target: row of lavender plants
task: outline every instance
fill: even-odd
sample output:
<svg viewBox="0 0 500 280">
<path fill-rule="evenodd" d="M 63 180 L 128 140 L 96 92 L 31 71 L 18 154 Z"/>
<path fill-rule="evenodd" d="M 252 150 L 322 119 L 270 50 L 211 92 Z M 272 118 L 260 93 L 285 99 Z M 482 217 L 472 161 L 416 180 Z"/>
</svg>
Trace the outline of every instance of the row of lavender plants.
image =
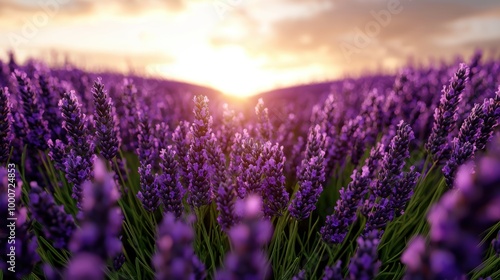
<svg viewBox="0 0 500 280">
<path fill-rule="evenodd" d="M 333 82 L 326 87 L 312 85 L 268 94 L 255 101 L 256 107 L 252 108 L 199 87 L 191 87 L 174 82 L 131 75 L 86 72 L 70 65 L 53 69 L 34 59 L 18 66 L 12 54 L 7 62 L 0 61 L 0 204 L 2 215 L 8 212 L 9 183 L 16 182 L 15 272 L 9 270 L 10 234 L 6 219 L 2 218 L 0 229 L 0 266 L 5 279 L 263 279 L 500 279 L 500 137 L 497 130 L 500 116 L 500 60 L 484 58 L 480 51 L 471 58 L 426 66 L 408 65 L 395 76 L 375 75 Z M 14 165 L 15 177 L 8 175 L 8 167 Z"/>
</svg>

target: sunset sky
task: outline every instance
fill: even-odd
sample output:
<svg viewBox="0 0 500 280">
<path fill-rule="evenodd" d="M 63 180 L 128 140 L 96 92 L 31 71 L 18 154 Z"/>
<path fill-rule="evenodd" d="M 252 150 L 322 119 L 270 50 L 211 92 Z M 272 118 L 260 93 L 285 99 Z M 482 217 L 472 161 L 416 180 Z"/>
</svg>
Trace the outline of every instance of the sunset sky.
<svg viewBox="0 0 500 280">
<path fill-rule="evenodd" d="M 390 70 L 405 63 L 410 56 L 416 61 L 427 61 L 431 57 L 450 59 L 456 54 L 469 56 L 477 47 L 489 51 L 500 45 L 500 0 L 469 1 L 465 0 L 360 0 L 352 1 L 330 0 L 116 0 L 107 1 L 87 0 L 0 0 L 0 57 L 5 58 L 8 49 L 14 49 L 20 62 L 29 56 L 41 58 L 52 64 L 61 63 L 67 56 L 71 62 L 89 69 L 108 69 L 126 72 L 132 69 L 136 72 L 209 86 L 228 94 L 249 95 L 279 87 L 338 78 L 380 68 Z"/>
</svg>

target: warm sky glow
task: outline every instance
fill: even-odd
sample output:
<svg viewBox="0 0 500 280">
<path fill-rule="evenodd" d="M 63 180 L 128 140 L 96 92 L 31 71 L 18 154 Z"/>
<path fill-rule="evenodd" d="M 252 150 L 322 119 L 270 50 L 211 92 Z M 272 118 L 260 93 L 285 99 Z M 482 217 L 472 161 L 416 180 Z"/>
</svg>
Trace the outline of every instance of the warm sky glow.
<svg viewBox="0 0 500 280">
<path fill-rule="evenodd" d="M 132 70 L 147 74 L 209 86 L 228 94 L 249 95 L 279 87 L 336 78 L 377 68 L 392 69 L 402 65 L 409 56 L 422 60 L 432 57 L 450 57 L 458 53 L 469 55 L 476 48 L 491 49 L 500 44 L 500 2 L 495 0 L 468 1 L 464 0 L 413 1 L 379 0 L 374 1 L 306 0 L 125 0 L 98 1 L 93 0 L 0 0 L 0 50 L 15 49 L 20 61 L 29 56 L 41 58 L 54 64 L 61 63 L 65 55 L 73 62 L 90 69 Z M 390 15 L 382 21 L 375 22 L 376 14 Z M 54 49 L 59 56 L 51 55 Z"/>
</svg>

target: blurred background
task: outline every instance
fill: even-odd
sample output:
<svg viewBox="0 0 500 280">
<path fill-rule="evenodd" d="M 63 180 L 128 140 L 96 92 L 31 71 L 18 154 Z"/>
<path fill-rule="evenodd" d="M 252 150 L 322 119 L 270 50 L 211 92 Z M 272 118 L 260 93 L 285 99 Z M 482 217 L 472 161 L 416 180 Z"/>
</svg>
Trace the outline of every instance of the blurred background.
<svg viewBox="0 0 500 280">
<path fill-rule="evenodd" d="M 377 71 L 390 73 L 409 62 L 427 64 L 439 59 L 452 60 L 457 55 L 468 57 L 480 47 L 487 56 L 497 55 L 496 47 L 500 45 L 500 1 L 494 0 L 360 0 L 352 1 L 330 0 L 115 0 L 108 1 L 87 0 L 0 0 L 0 58 L 5 59 L 9 50 L 14 50 L 18 63 L 30 57 L 42 59 L 50 65 L 62 65 L 68 62 L 89 70 L 107 70 L 161 77 L 210 87 L 234 96 L 246 96 L 282 87 L 330 80 Z"/>
</svg>

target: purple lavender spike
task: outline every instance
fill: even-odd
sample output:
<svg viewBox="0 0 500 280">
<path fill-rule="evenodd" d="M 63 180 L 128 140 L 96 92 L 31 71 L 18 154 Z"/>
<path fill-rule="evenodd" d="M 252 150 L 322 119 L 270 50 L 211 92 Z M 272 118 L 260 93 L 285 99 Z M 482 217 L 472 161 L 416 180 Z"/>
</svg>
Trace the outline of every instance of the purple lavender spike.
<svg viewBox="0 0 500 280">
<path fill-rule="evenodd" d="M 179 172 L 184 189 L 188 189 L 188 180 L 187 176 L 188 172 L 188 154 L 190 147 L 191 142 L 191 138 L 189 129 L 190 125 L 189 122 L 181 121 L 172 134 L 172 139 L 174 143 L 176 155 L 177 155 L 178 166 Z"/>
<path fill-rule="evenodd" d="M 378 259 L 377 248 L 378 250 L 379 240 L 378 234 L 376 231 L 372 231 L 363 237 L 359 237 L 357 241 L 358 247 L 355 254 L 351 259 L 349 265 L 349 275 L 348 279 L 355 280 L 367 280 L 374 279 L 377 275 L 380 269 L 381 263 Z"/>
<path fill-rule="evenodd" d="M 145 112 L 141 112 L 139 116 L 140 121 L 139 125 L 138 144 L 137 152 L 139 159 L 140 163 L 145 166 L 154 163 L 156 158 L 157 146 L 151 122 L 149 116 Z"/>
<path fill-rule="evenodd" d="M 339 244 L 343 242 L 348 232 L 349 228 L 356 220 L 356 213 L 364 196 L 365 196 L 368 191 L 368 187 L 370 180 L 368 177 L 368 168 L 364 168 L 362 173 L 354 169 L 352 176 L 351 175 L 352 180 L 347 187 L 340 190 L 340 197 L 337 201 L 335 206 L 334 213 L 326 217 L 325 225 L 321 228 L 320 232 L 324 241 L 333 244 Z"/>
<path fill-rule="evenodd" d="M 162 169 L 163 173 L 161 176 L 159 186 L 159 192 L 162 198 L 164 209 L 167 212 L 173 213 L 176 218 L 178 218 L 182 215 L 183 209 L 182 199 L 184 195 L 184 190 L 183 190 L 179 180 L 179 175 L 177 163 L 175 159 L 175 150 L 169 145 L 166 149 L 161 150 L 160 155 L 161 160 L 160 165 Z"/>
<path fill-rule="evenodd" d="M 457 114 L 458 104 L 460 103 L 461 97 L 469 78 L 469 68 L 464 64 L 460 64 L 459 68 L 456 73 L 452 78 L 449 85 L 443 88 L 442 94 L 439 106 L 436 109 L 434 113 L 434 123 L 431 134 L 425 147 L 433 157 L 434 161 L 438 161 L 448 158 L 449 149 L 448 144 L 448 135 L 454 130 L 458 116 Z"/>
<path fill-rule="evenodd" d="M 153 256 L 152 263 L 155 270 L 155 278 L 159 280 L 178 279 L 198 279 L 203 280 L 206 276 L 203 266 L 195 254 L 193 249 L 194 237 L 194 233 L 191 227 L 181 221 L 176 219 L 172 213 L 167 213 L 164 217 L 162 222 L 158 229 L 158 237 L 156 242 L 157 248 L 157 253 Z"/>
<path fill-rule="evenodd" d="M 410 157 L 409 150 L 409 144 L 414 138 L 413 132 L 410 126 L 403 121 L 401 121 L 398 125 L 396 136 L 392 139 L 387 151 L 384 156 L 381 164 L 381 168 L 378 177 L 378 182 L 374 185 L 373 192 L 377 196 L 385 198 L 390 196 L 394 187 L 397 185 L 401 177 L 400 175 L 405 165 L 406 160 Z"/>
<path fill-rule="evenodd" d="M 50 136 L 47 126 L 47 122 L 43 118 L 43 110 L 38 102 L 38 97 L 25 72 L 20 72 L 16 70 L 13 75 L 16 80 L 17 80 L 19 92 L 21 96 L 21 102 L 25 119 L 29 128 L 27 136 L 28 143 L 33 147 L 40 150 L 44 150 L 48 149 L 47 142 Z"/>
<path fill-rule="evenodd" d="M 32 182 L 31 185 L 29 208 L 33 218 L 42 225 L 43 234 L 45 238 L 52 241 L 54 248 L 62 249 L 66 248 L 73 233 L 76 229 L 76 226 L 72 216 L 66 213 L 63 206 L 56 205 L 52 196 L 52 195 L 46 192 L 39 187 L 36 182 Z"/>
<path fill-rule="evenodd" d="M 500 117 L 500 85 L 497 90 L 494 98 L 486 99 L 483 104 L 483 115 L 482 113 L 483 122 L 478 139 L 476 141 L 476 146 L 477 150 L 481 151 L 485 150 L 487 144 L 491 139 L 495 130 L 499 123 Z"/>
<path fill-rule="evenodd" d="M 261 194 L 262 190 L 262 166 L 263 160 L 261 152 L 262 152 L 262 145 L 257 141 L 252 138 L 248 138 L 248 134 L 245 139 L 242 139 L 242 149 L 240 169 L 241 171 L 241 176 L 240 180 L 238 184 L 238 194 L 241 199 L 252 193 L 255 194 Z"/>
<path fill-rule="evenodd" d="M 102 156 L 109 161 L 116 157 L 121 141 L 118 128 L 114 105 L 103 85 L 101 78 L 99 78 L 94 82 L 92 92 L 94 100 L 95 113 L 94 111 L 95 120 L 97 147 L 98 147 Z"/>
<path fill-rule="evenodd" d="M 54 141 L 51 140 L 53 139 L 49 139 L 48 142 L 49 152 L 49 156 L 52 161 L 53 161 L 54 165 L 55 168 L 60 171 L 65 171 L 65 166 L 64 164 L 66 156 L 66 147 L 62 141 L 58 139 Z"/>
<path fill-rule="evenodd" d="M 140 190 L 137 195 L 138 199 L 141 201 L 144 208 L 145 209 L 150 212 L 154 212 L 159 205 L 159 190 L 158 188 L 160 179 L 157 174 L 153 174 L 151 164 L 143 165 L 139 166 L 140 184 Z"/>
<path fill-rule="evenodd" d="M 36 75 L 38 80 L 38 83 L 40 87 L 40 101 L 43 106 L 43 117 L 47 122 L 48 128 L 50 128 L 51 134 L 51 139 L 55 139 L 58 138 L 63 139 L 64 137 L 62 126 L 62 121 L 60 116 L 60 112 L 58 107 L 56 98 L 60 99 L 61 95 L 55 93 L 56 85 L 57 82 L 55 77 L 50 77 L 48 73 L 41 73 Z"/>
<path fill-rule="evenodd" d="M 191 132 L 193 136 L 192 142 L 188 154 L 188 176 L 189 182 L 188 193 L 189 191 L 188 201 L 192 206 L 197 207 L 209 204 L 211 200 L 210 176 L 211 172 L 206 149 L 211 133 L 212 117 L 210 116 L 208 104 L 208 98 L 204 96 L 194 96 L 195 107 L 193 111 L 195 115 L 195 119 L 191 127 Z"/>
<path fill-rule="evenodd" d="M 265 108 L 264 105 L 262 98 L 260 98 L 255 108 L 255 112 L 257 117 L 257 123 L 256 127 L 257 133 L 262 141 L 267 141 L 272 139 L 273 133 L 273 128 L 271 123 L 269 119 L 268 108 Z"/>
<path fill-rule="evenodd" d="M 13 138 L 11 130 L 12 123 L 11 110 L 11 105 L 9 101 L 9 97 L 8 88 L 0 88 L 0 163 L 5 164 L 9 158 L 10 150 L 11 149 L 10 144 Z"/>
<path fill-rule="evenodd" d="M 263 158 L 268 158 L 269 160 L 265 161 L 262 169 L 265 176 L 263 183 L 262 189 L 264 204 L 264 214 L 269 217 L 281 215 L 283 210 L 285 209 L 289 201 L 289 196 L 285 186 L 285 177 L 283 173 L 285 158 L 283 152 L 283 146 L 279 147 L 278 144 L 272 145 L 271 142 L 266 142 L 263 147 Z"/>
<path fill-rule="evenodd" d="M 405 172 L 401 178 L 399 182 L 393 190 L 391 201 L 392 205 L 390 206 L 393 208 L 395 217 L 403 215 L 406 205 L 413 195 L 413 191 L 415 187 L 420 174 L 414 170 L 414 166 L 412 166 L 409 172 Z"/>
<path fill-rule="evenodd" d="M 289 209 L 291 216 L 298 220 L 302 220 L 308 218 L 312 212 L 316 208 L 316 204 L 323 189 L 322 185 L 325 180 L 324 167 L 324 158 L 325 154 L 324 150 L 325 140 L 325 134 L 320 132 L 320 126 L 318 125 L 311 129 L 308 139 L 305 158 L 302 162 L 297 175 L 299 179 L 299 188 L 291 202 Z"/>
</svg>

